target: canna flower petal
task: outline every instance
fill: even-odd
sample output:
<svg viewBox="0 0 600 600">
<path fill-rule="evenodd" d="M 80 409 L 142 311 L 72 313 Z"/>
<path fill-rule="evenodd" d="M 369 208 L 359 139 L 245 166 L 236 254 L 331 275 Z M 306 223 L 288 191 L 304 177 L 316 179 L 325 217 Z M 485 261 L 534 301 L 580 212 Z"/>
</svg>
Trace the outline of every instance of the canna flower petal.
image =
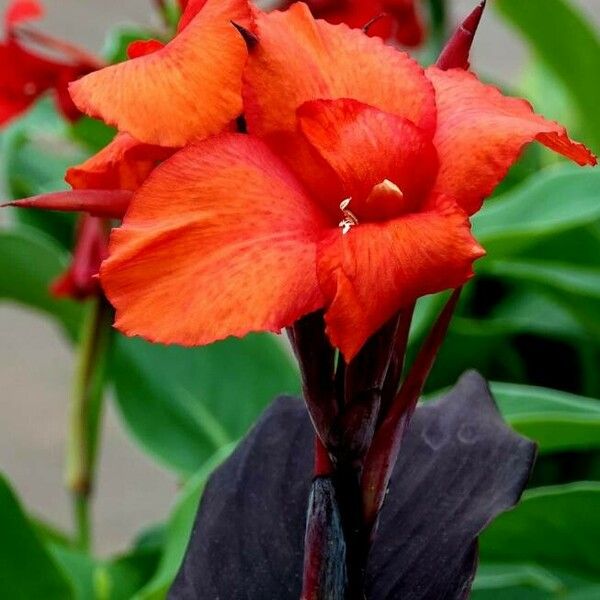
<svg viewBox="0 0 600 600">
<path fill-rule="evenodd" d="M 536 140 L 581 165 L 596 165 L 596 158 L 585 146 L 570 139 L 564 127 L 535 114 L 529 103 L 524 100 L 506 97 L 495 87 L 483 84 L 471 73 L 456 69 L 445 71 L 432 67 L 427 70 L 427 75 L 435 87 L 438 112 L 438 123 L 434 141 L 440 160 L 440 169 L 434 191 L 458 198 L 463 209 L 469 214 L 477 212 L 485 199 L 503 178 L 516 160 L 525 145 Z"/>
<path fill-rule="evenodd" d="M 173 149 L 141 143 L 127 133 L 121 133 L 116 135 L 112 142 L 99 152 L 81 164 L 68 169 L 65 178 L 73 189 L 117 189 L 134 191 L 142 184 L 158 163 L 172 155 Z"/>
<path fill-rule="evenodd" d="M 241 76 L 247 54 L 244 42 L 230 22 L 234 21 L 248 28 L 252 27 L 248 0 L 207 0 L 185 29 L 163 48 L 146 55 L 111 66 L 89 75 L 71 85 L 72 98 L 79 109 L 93 117 L 98 117 L 145 143 L 176 147 L 191 141 L 219 132 L 242 112 L 241 87 Z"/>
<path fill-rule="evenodd" d="M 183 149 L 157 169 L 135 195 L 122 227 L 112 232 L 110 258 L 102 265 L 101 280 L 107 296 L 117 311 L 116 327 L 128 335 L 140 335 L 156 342 L 201 345 L 232 335 L 239 336 L 258 330 L 278 331 L 303 315 L 321 307 L 323 302 L 316 276 L 316 251 L 318 235 L 325 225 L 325 219 L 284 164 L 259 140 L 241 134 L 223 134 Z"/>
<path fill-rule="evenodd" d="M 132 59 L 149 55 L 164 48 L 165 44 L 158 40 L 151 39 L 147 40 L 137 40 L 130 43 L 127 48 L 127 58 Z"/>
<path fill-rule="evenodd" d="M 327 307 L 325 318 L 328 336 L 333 344 L 341 350 L 347 363 L 353 358 L 369 337 L 373 334 L 400 309 L 409 305 L 420 296 L 459 286 L 472 276 L 472 262 L 485 254 L 471 234 L 467 215 L 454 202 L 447 199 L 438 199 L 437 209 L 407 215 L 387 222 L 359 224 L 347 235 L 340 235 L 339 230 L 333 231 L 320 242 L 318 257 L 318 276 Z"/>
<path fill-rule="evenodd" d="M 294 132 L 296 128 L 296 110 L 307 100 L 351 98 L 392 114 L 405 118 L 432 135 L 435 128 L 435 101 L 433 89 L 420 66 L 406 54 L 385 45 L 380 39 L 367 37 L 360 30 L 353 30 L 344 25 L 334 25 L 313 19 L 306 5 L 298 2 L 285 12 L 275 12 L 257 15 L 256 22 L 259 43 L 251 50 L 245 74 L 244 97 L 245 111 L 249 132 L 263 137 L 278 132 Z"/>
<path fill-rule="evenodd" d="M 336 100 L 321 100 L 304 103 L 298 110 L 299 127 L 315 149 L 337 174 L 342 184 L 342 197 L 331 198 L 339 214 L 339 201 L 351 197 L 352 211 L 361 219 L 382 220 L 391 218 L 418 208 L 433 185 L 437 168 L 437 152 L 427 135 L 408 120 L 382 111 L 351 99 Z M 372 194 L 373 188 L 385 181 L 398 190 L 396 194 Z"/>
<path fill-rule="evenodd" d="M 182 2 L 180 6 L 182 14 L 178 24 L 178 32 L 182 31 L 186 27 L 187 27 L 197 14 L 202 10 L 204 6 L 207 2 L 207 0 L 185 0 L 185 2 Z"/>
</svg>

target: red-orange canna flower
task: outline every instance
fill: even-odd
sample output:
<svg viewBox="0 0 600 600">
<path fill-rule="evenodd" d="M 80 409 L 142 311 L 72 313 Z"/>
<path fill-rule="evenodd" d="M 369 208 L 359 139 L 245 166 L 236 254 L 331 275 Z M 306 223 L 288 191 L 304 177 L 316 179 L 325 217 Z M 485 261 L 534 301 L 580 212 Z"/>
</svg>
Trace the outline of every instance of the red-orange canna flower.
<svg viewBox="0 0 600 600">
<path fill-rule="evenodd" d="M 247 0 L 190 0 L 180 20 L 178 35 L 164 47 L 157 43 L 136 44 L 130 51 L 131 59 L 93 73 L 71 85 L 71 94 L 75 103 L 82 111 L 99 118 L 145 143 L 176 147 L 221 131 L 242 113 L 241 82 L 242 70 L 247 57 L 245 43 L 230 22 L 234 21 L 249 30 L 253 27 L 250 7 Z"/>
<path fill-rule="evenodd" d="M 70 82 L 102 66 L 97 60 L 86 53 L 65 43 L 26 27 L 27 22 L 43 17 L 43 8 L 37 0 L 13 0 L 5 14 L 5 32 L 6 40 L 0 44 L 0 63 L 2 67 L 0 74 L 0 125 L 5 123 L 18 116 L 26 110 L 41 96 L 50 91 L 54 92 L 57 105 L 66 118 L 73 120 L 80 116 L 69 95 L 67 87 Z M 49 54 L 60 58 L 50 58 Z"/>
<path fill-rule="evenodd" d="M 526 101 L 504 97 L 497 89 L 480 83 L 473 74 L 459 70 L 423 69 L 407 55 L 347 27 L 314 20 L 306 6 L 299 3 L 286 12 L 257 16 L 257 37 L 245 73 L 244 98 L 249 135 L 225 133 L 186 147 L 156 169 L 134 196 L 122 227 L 113 231 L 109 255 L 100 273 L 106 294 L 117 310 L 116 324 L 123 332 L 161 342 L 197 345 L 258 330 L 280 331 L 306 313 L 324 308 L 328 335 L 348 361 L 393 314 L 420 296 L 460 285 L 472 275 L 472 262 L 484 253 L 472 236 L 468 216 L 476 212 L 519 155 L 525 144 L 537 140 L 583 165 L 596 162 L 587 148 L 570 140 L 562 126 L 536 115 Z M 158 96 L 174 97 L 174 107 L 155 119 L 159 124 L 189 117 L 176 112 L 178 96 L 168 83 Z M 80 102 L 92 102 L 104 92 L 80 88 Z M 126 110 L 133 115 L 138 107 L 132 99 Z"/>
<path fill-rule="evenodd" d="M 333 24 L 344 23 L 354 28 L 361 28 L 372 22 L 368 29 L 368 34 L 386 39 L 392 38 L 406 46 L 417 46 L 423 41 L 424 31 L 422 22 L 414 0 L 307 0 L 307 4 L 315 18 L 324 19 Z M 287 7 L 294 2 L 287 1 Z"/>
</svg>

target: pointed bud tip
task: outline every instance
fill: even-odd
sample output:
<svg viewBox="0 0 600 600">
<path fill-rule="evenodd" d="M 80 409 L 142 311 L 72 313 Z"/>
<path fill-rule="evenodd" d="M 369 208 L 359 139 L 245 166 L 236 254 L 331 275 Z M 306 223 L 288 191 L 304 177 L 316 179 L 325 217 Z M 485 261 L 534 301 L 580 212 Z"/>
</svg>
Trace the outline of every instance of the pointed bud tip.
<svg viewBox="0 0 600 600">
<path fill-rule="evenodd" d="M 246 44 L 248 51 L 252 51 L 258 44 L 259 40 L 257 36 L 249 30 L 241 25 L 231 20 L 231 23 L 238 31 Z"/>
<path fill-rule="evenodd" d="M 478 6 L 469 14 L 462 24 L 462 27 L 470 34 L 474 35 L 478 27 L 482 17 L 486 4 L 487 0 L 482 0 Z"/>
<path fill-rule="evenodd" d="M 479 4 L 466 18 L 457 29 L 445 46 L 440 55 L 436 63 L 437 67 L 443 70 L 454 68 L 467 70 L 469 67 L 469 57 L 472 44 L 486 5 L 486 0 L 482 0 Z"/>
</svg>

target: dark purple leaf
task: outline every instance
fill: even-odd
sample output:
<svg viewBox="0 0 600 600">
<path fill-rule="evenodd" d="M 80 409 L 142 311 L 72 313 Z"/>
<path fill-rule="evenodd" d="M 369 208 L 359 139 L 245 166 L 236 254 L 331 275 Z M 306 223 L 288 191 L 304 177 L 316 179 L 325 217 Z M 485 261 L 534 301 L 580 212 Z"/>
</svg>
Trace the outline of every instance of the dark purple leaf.
<svg viewBox="0 0 600 600">
<path fill-rule="evenodd" d="M 449 600 L 467 598 L 477 562 L 476 536 L 499 513 L 516 504 L 526 483 L 535 457 L 535 445 L 512 431 L 503 423 L 484 380 L 476 372 L 469 372 L 441 400 L 418 407 L 405 439 L 391 481 L 368 566 L 367 599 L 374 600 L 401 598 L 405 600 Z M 273 403 L 228 461 L 213 474 L 203 497 L 184 562 L 169 596 L 173 600 L 201 599 L 298 600 L 301 590 L 306 509 L 310 490 L 314 448 L 312 428 L 302 401 L 284 396 Z"/>
</svg>

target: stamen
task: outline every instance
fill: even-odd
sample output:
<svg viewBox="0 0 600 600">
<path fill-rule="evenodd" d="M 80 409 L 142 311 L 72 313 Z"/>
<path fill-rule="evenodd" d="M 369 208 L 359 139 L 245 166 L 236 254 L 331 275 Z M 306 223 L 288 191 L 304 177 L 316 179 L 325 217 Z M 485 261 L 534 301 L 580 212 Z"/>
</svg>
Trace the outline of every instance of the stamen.
<svg viewBox="0 0 600 600">
<path fill-rule="evenodd" d="M 401 200 L 404 196 L 404 193 L 402 191 L 395 183 L 390 180 L 386 178 L 379 184 L 376 185 L 374 189 L 376 188 L 381 191 L 384 191 L 389 193 L 396 194 Z"/>
<path fill-rule="evenodd" d="M 343 221 L 340 221 L 339 226 L 342 230 L 342 234 L 345 235 L 349 232 L 352 227 L 359 224 L 358 219 L 354 213 L 348 209 L 348 207 L 351 201 L 351 198 L 347 198 L 340 203 L 340 209 L 344 217 Z"/>
</svg>

